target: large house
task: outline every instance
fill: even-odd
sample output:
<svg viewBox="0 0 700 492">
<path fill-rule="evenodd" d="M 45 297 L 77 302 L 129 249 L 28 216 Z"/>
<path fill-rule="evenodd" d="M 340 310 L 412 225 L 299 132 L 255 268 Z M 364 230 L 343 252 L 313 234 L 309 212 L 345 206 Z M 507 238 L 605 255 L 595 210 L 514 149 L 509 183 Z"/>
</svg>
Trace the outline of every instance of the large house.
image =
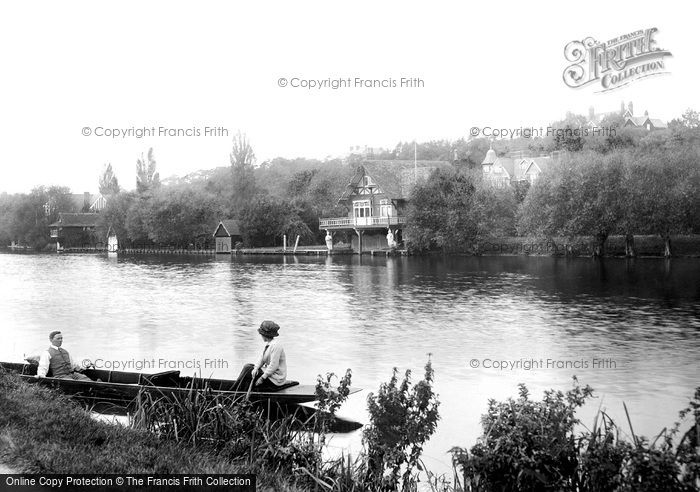
<svg viewBox="0 0 700 492">
<path fill-rule="evenodd" d="M 541 173 L 545 172 L 551 165 L 559 159 L 560 153 L 556 151 L 549 155 L 534 157 L 527 156 L 524 151 L 512 152 L 507 156 L 498 157 L 491 146 L 482 163 L 482 171 L 484 179 L 489 180 L 496 188 L 503 188 L 511 186 L 519 182 L 525 182 L 534 183 Z"/>
<path fill-rule="evenodd" d="M 629 101 L 626 106 L 623 101 L 619 111 L 600 113 L 596 113 L 593 107 L 589 108 L 588 123 L 589 126 L 600 126 L 606 118 L 617 116 L 621 117 L 623 121 L 622 127 L 642 128 L 648 131 L 667 128 L 667 124 L 663 121 L 659 119 L 649 117 L 648 111 L 645 111 L 643 116 L 635 116 L 633 102 Z"/>
<path fill-rule="evenodd" d="M 389 238 L 393 237 L 396 242 L 401 242 L 405 220 L 405 211 L 409 194 L 417 182 L 425 181 L 436 168 L 450 167 L 450 163 L 443 161 L 419 161 L 386 160 L 382 161 L 367 161 L 358 168 L 337 202 L 347 208 L 347 216 L 341 217 L 320 219 L 318 227 L 329 235 L 336 231 L 345 231 L 352 232 L 352 249 L 360 254 L 365 250 L 382 249 L 392 246 Z"/>
<path fill-rule="evenodd" d="M 649 131 L 667 128 L 667 124 L 659 119 L 653 119 L 649 117 L 648 111 L 645 111 L 643 116 L 634 116 L 633 111 L 633 105 L 630 101 L 627 110 L 623 113 L 624 123 L 623 127 L 643 128 Z"/>
</svg>

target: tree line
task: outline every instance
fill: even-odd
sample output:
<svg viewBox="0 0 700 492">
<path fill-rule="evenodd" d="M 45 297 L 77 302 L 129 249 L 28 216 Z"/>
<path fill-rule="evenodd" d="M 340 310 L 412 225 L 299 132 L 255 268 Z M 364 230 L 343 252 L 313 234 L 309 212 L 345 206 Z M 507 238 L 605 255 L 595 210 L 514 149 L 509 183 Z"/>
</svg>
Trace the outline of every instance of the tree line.
<svg viewBox="0 0 700 492">
<path fill-rule="evenodd" d="M 494 188 L 479 172 L 459 169 L 435 172 L 427 182 L 415 188 L 411 197 L 407 220 L 407 234 L 412 240 L 411 247 L 417 250 L 463 251 L 466 245 L 482 238 L 510 236 L 561 237 L 592 236 L 596 242 L 594 255 L 604 255 L 606 240 L 612 235 L 625 236 L 627 256 L 635 256 L 634 235 L 658 235 L 664 239 L 664 256 L 671 256 L 671 235 L 700 233 L 700 130 L 695 127 L 686 132 L 667 131 L 634 133 L 638 139 L 622 147 L 594 148 L 567 153 L 537 178 L 531 187 L 527 181 L 502 189 Z"/>
<path fill-rule="evenodd" d="M 299 235 L 303 244 L 322 242 L 323 237 L 318 228 L 318 217 L 347 213 L 337 207 L 337 199 L 354 171 L 354 165 L 339 159 L 326 162 L 308 159 L 275 159 L 257 165 L 252 147 L 246 136 L 239 132 L 234 139 L 229 165 L 177 179 L 160 180 L 154 149 L 136 159 L 135 190 L 126 191 L 120 185 L 109 163 L 98 178 L 100 193 L 107 198 L 106 207 L 99 213 L 97 235 L 105 235 L 110 227 L 117 235 L 122 246 L 167 245 L 185 248 L 194 246 L 212 247 L 212 235 L 219 220 L 233 218 L 239 220 L 244 246 L 275 246 L 280 244 L 285 233 L 290 239 Z M 87 208 L 75 206 L 68 187 L 46 187 L 40 186 L 25 194 L 0 194 L 0 245 L 5 246 L 13 242 L 38 249 L 46 248 L 49 241 L 48 226 L 58 220 L 60 212 L 89 212 Z M 106 237 L 98 237 L 93 242 L 106 242 Z"/>
<path fill-rule="evenodd" d="M 323 243 L 323 233 L 318 230 L 318 218 L 347 215 L 347 210 L 336 202 L 358 165 L 368 158 L 392 160 L 418 158 L 422 160 L 449 160 L 453 165 L 450 171 L 437 171 L 426 184 L 416 187 L 410 200 L 406 235 L 413 250 L 459 250 L 466 243 L 482 237 L 523 236 L 595 236 L 598 254 L 603 254 L 606 240 L 611 235 L 625 235 L 629 255 L 634 255 L 634 234 L 658 234 L 665 238 L 667 255 L 671 253 L 670 235 L 698 232 L 698 150 L 700 146 L 700 119 L 696 111 L 688 110 L 665 130 L 650 131 L 623 127 L 622 115 L 610 115 L 601 124 L 617 129 L 613 134 L 600 136 L 568 134 L 538 139 L 517 138 L 491 142 L 484 138 L 433 141 L 424 143 L 400 142 L 394 149 L 352 153 L 344 159 L 325 160 L 277 158 L 258 164 L 250 141 L 240 131 L 234 138 L 228 165 L 177 178 L 160 179 L 153 148 L 136 160 L 135 190 L 126 192 L 120 185 L 109 163 L 98 179 L 100 192 L 108 199 L 106 208 L 100 215 L 100 234 L 112 227 L 123 246 L 149 244 L 188 247 L 197 243 L 207 248 L 219 219 L 238 218 L 245 246 L 279 246 L 282 236 L 301 237 L 302 244 Z M 18 243 L 42 249 L 49 242 L 48 225 L 58 219 L 58 212 L 85 212 L 68 198 L 68 187 L 38 187 L 26 194 L 0 194 L 0 244 Z M 480 165 L 491 144 L 500 156 L 523 150 L 533 154 L 555 150 L 566 151 L 563 158 L 537 180 L 531 190 L 528 182 L 514 183 L 509 188 L 497 189 L 482 180 Z M 559 129 L 581 128 L 586 118 L 568 113 L 565 119 L 551 124 Z"/>
</svg>

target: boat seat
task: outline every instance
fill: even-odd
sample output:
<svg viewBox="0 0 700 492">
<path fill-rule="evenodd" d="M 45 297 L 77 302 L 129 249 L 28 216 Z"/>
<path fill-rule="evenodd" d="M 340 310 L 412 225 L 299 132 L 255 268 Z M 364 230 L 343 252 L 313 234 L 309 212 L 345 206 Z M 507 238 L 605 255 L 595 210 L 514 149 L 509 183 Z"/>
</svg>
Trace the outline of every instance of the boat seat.
<svg viewBox="0 0 700 492">
<path fill-rule="evenodd" d="M 278 386 L 276 389 L 272 390 L 267 390 L 264 392 L 273 392 L 282 390 L 291 387 L 299 385 L 299 381 L 288 381 L 282 385 Z"/>
<path fill-rule="evenodd" d="M 141 374 L 138 383 L 140 385 L 148 385 L 166 387 L 177 387 L 179 384 L 180 370 L 171 370 L 153 374 Z"/>
</svg>

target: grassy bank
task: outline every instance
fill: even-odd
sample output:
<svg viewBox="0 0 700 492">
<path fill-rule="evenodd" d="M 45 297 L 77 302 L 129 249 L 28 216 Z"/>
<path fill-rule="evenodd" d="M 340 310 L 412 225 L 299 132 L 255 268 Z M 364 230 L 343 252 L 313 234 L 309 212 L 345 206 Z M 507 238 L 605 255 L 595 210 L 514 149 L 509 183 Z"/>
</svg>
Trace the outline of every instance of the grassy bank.
<svg viewBox="0 0 700 492">
<path fill-rule="evenodd" d="M 254 470 L 202 447 L 160 438 L 153 433 L 95 421 L 84 408 L 69 398 L 53 390 L 23 382 L 16 375 L 0 372 L 0 461 L 18 472 L 33 473 L 143 473 L 151 474 L 190 473 L 216 474 L 258 473 L 258 482 L 262 489 L 289 491 L 300 490 L 289 484 L 283 476 Z"/>
<path fill-rule="evenodd" d="M 471 448 L 451 448 L 454 473 L 451 477 L 431 475 L 421 460 L 423 447 L 439 423 L 439 401 L 433 390 L 434 372 L 428 362 L 423 379 L 414 385 L 408 370 L 402 378 L 395 369 L 390 380 L 368 395 L 369 421 L 363 432 L 363 449 L 354 459 L 348 456 L 328 460 L 323 458 L 328 419 L 318 418 L 304 431 L 296 427 L 297 422 L 285 419 L 273 422 L 261 418 L 254 406 L 243 401 L 232 402 L 195 391 L 176 401 L 149 397 L 139 402 L 132 424 L 142 430 L 97 422 L 79 405 L 57 392 L 21 381 L 17 376 L 0 373 L 0 460 L 17 471 L 33 473 L 256 473 L 260 490 L 288 491 L 309 490 L 336 492 L 429 490 L 433 492 L 548 491 L 594 492 L 606 490 L 688 492 L 700 489 L 700 387 L 679 415 L 679 421 L 650 439 L 635 434 L 631 420 L 618 426 L 604 411 L 599 411 L 591 428 L 578 429 L 577 410 L 593 396 L 593 389 L 577 384 L 567 392 L 548 390 L 540 402 L 531 398 L 526 386 L 520 385 L 519 398 L 500 402 L 490 399 L 487 412 L 482 417 L 483 434 Z M 317 378 L 318 407 L 331 415 L 347 397 L 350 371 L 331 392 L 332 375 Z"/>
</svg>

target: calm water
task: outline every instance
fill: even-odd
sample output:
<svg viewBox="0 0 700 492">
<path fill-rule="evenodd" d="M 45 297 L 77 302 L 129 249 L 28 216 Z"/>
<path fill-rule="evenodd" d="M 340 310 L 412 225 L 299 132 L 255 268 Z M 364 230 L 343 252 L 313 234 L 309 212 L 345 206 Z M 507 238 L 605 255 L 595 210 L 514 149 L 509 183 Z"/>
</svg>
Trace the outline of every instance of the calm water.
<svg viewBox="0 0 700 492">
<path fill-rule="evenodd" d="M 353 385 L 365 388 L 343 407 L 343 414 L 366 422 L 365 401 L 367 394 L 389 378 L 393 367 L 412 369 L 419 378 L 428 353 L 432 353 L 442 420 L 426 451 L 425 462 L 436 471 L 449 471 L 448 449 L 453 445 L 471 446 L 480 433 L 479 419 L 490 398 L 502 399 L 517 395 L 517 383 L 526 382 L 537 399 L 545 388 L 569 389 L 572 375 L 595 389 L 598 398 L 580 414 L 588 426 L 599 404 L 624 424 L 623 400 L 627 403 L 637 434 L 653 435 L 672 423 L 700 380 L 700 260 L 605 260 L 510 257 L 490 258 L 227 257 L 127 256 L 0 254 L 0 360 L 20 361 L 25 353 L 38 352 L 48 345 L 48 331 L 62 329 L 66 347 L 77 361 L 83 358 L 136 364 L 156 360 L 149 372 L 164 370 L 160 363 L 181 365 L 183 372 L 234 378 L 242 364 L 252 360 L 263 346 L 255 329 L 264 318 L 279 322 L 291 378 L 313 383 L 317 374 L 353 369 Z M 332 445 L 354 452 L 360 444 L 358 434 L 335 439 Z M 584 368 L 522 368 L 522 362 L 533 360 Z M 497 370 L 489 360 L 522 361 L 520 368 Z M 593 359 L 604 361 L 593 368 Z"/>
</svg>

